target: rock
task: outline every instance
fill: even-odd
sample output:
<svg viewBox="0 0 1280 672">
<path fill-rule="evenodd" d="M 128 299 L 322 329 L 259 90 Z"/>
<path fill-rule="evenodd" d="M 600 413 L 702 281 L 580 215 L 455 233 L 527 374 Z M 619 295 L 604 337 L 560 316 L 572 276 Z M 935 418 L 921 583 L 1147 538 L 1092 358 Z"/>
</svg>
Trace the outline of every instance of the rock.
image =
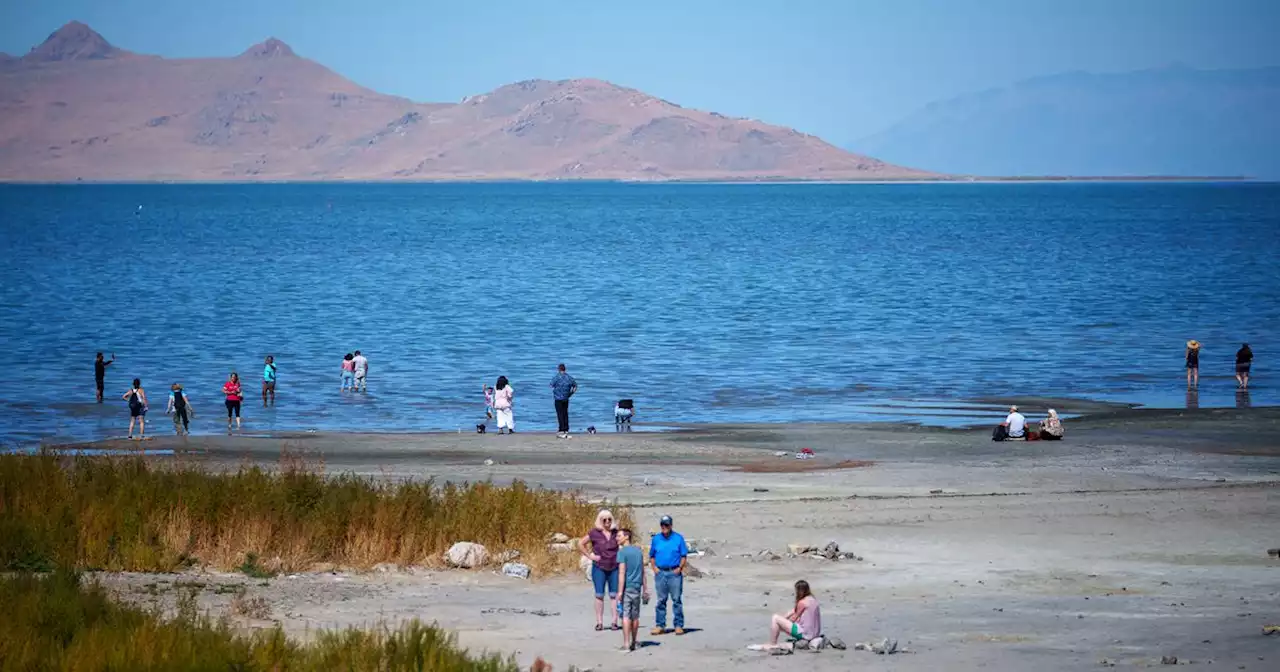
<svg viewBox="0 0 1280 672">
<path fill-rule="evenodd" d="M 550 543 L 561 544 L 570 542 L 570 537 L 560 532 L 551 533 L 547 538 L 547 542 Z"/>
<path fill-rule="evenodd" d="M 896 639 L 885 638 L 877 642 L 872 644 L 870 648 L 871 651 L 879 655 L 883 655 L 892 654 L 897 652 L 898 643 Z"/>
<path fill-rule="evenodd" d="M 753 560 L 764 560 L 773 561 L 780 560 L 781 556 L 768 549 L 760 550 L 754 557 Z"/>
<path fill-rule="evenodd" d="M 592 581 L 592 569 L 593 563 L 588 557 L 582 556 L 579 561 L 580 570 L 583 571 L 585 576 L 588 581 Z"/>
<path fill-rule="evenodd" d="M 310 566 L 309 571 L 315 573 L 332 573 L 337 570 L 337 566 L 332 563 L 318 562 L 320 563 L 314 563 Z"/>
<path fill-rule="evenodd" d="M 793 642 L 793 648 L 797 650 L 806 650 L 810 648 L 810 640 L 801 638 Z"/>
<path fill-rule="evenodd" d="M 500 553 L 494 558 L 494 562 L 499 563 L 509 563 L 521 557 L 521 551 L 513 549 Z"/>
<path fill-rule="evenodd" d="M 790 454 L 786 451 L 775 451 L 774 456 L 777 457 L 786 457 Z"/>
<path fill-rule="evenodd" d="M 758 488 L 753 488 L 753 492 L 760 493 L 770 492 L 768 488 L 764 488 L 756 487 Z"/>
<path fill-rule="evenodd" d="M 829 646 L 835 649 L 840 650 L 845 650 L 846 646 L 845 642 L 841 639 L 837 637 L 833 636 L 827 636 L 826 639 Z"/>
<path fill-rule="evenodd" d="M 493 466 L 495 462 L 491 459 L 485 459 L 483 463 L 485 467 L 486 466 Z"/>
<path fill-rule="evenodd" d="M 508 562 L 503 565 L 501 571 L 502 575 L 515 578 L 525 579 L 529 579 L 531 574 L 531 570 L 529 566 L 521 563 Z"/>
<path fill-rule="evenodd" d="M 1161 664 L 1166 665 L 1178 665 L 1178 658 L 1175 656 L 1162 656 Z"/>
<path fill-rule="evenodd" d="M 1267 555 L 1275 557 L 1280 557 L 1280 548 L 1272 548 L 1267 550 Z"/>
<path fill-rule="evenodd" d="M 572 552 L 575 546 L 571 543 L 552 543 L 547 546 L 549 551 L 558 553 L 563 552 Z"/>
<path fill-rule="evenodd" d="M 372 571 L 380 573 L 389 573 L 398 571 L 398 566 L 393 563 L 387 563 L 378 563 L 372 567 Z"/>
<path fill-rule="evenodd" d="M 801 555 L 818 550 L 815 547 L 803 544 L 793 543 L 788 545 L 788 550 L 793 555 Z"/>
<path fill-rule="evenodd" d="M 475 568 L 486 564 L 489 559 L 489 551 L 482 545 L 471 542 L 457 542 L 445 553 L 444 560 L 450 567 L 469 568 Z"/>
<path fill-rule="evenodd" d="M 940 489 L 932 489 L 934 490 L 930 490 L 930 494 L 936 495 L 938 494 L 942 494 L 944 490 Z"/>
<path fill-rule="evenodd" d="M 705 578 L 706 574 L 691 563 L 687 563 L 684 572 L 685 577 L 692 579 Z"/>
<path fill-rule="evenodd" d="M 840 550 L 838 544 L 832 540 L 821 551 L 822 556 L 829 560 L 836 560 L 840 554 Z"/>
<path fill-rule="evenodd" d="M 809 641 L 809 647 L 811 650 L 818 651 L 825 649 L 828 643 L 825 637 L 821 636 L 821 635 Z"/>
<path fill-rule="evenodd" d="M 793 655 L 793 649 L 790 647 L 778 647 L 770 650 L 770 654 L 776 656 L 789 655 Z"/>
</svg>

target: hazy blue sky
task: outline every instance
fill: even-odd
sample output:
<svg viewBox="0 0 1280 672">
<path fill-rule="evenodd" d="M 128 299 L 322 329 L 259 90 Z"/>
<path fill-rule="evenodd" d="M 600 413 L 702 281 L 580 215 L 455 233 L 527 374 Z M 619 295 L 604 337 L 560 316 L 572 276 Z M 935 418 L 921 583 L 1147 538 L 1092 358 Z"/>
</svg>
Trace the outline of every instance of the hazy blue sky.
<svg viewBox="0 0 1280 672">
<path fill-rule="evenodd" d="M 424 101 L 451 101 L 521 79 L 595 77 L 634 87 L 684 105 L 793 126 L 840 143 L 877 131 L 926 102 L 1027 77 L 1069 70 L 1118 71 L 1182 63 L 1206 69 L 1279 65 L 1280 0 L 776 0 L 696 0 L 627 2 L 611 0 L 477 0 L 449 2 L 426 0 L 221 0 L 213 3 L 157 0 L 0 0 L 0 50 L 19 56 L 67 20 L 83 20 L 121 48 L 173 57 L 230 56 L 270 35 L 282 38 L 301 55 L 317 60 L 367 87 Z"/>
</svg>

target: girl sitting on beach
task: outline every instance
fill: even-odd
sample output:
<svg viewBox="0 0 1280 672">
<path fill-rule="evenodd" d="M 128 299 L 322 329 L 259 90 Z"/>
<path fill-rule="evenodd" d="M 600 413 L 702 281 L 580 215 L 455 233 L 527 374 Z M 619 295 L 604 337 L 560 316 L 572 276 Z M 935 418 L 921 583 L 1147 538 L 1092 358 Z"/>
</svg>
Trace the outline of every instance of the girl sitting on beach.
<svg viewBox="0 0 1280 672">
<path fill-rule="evenodd" d="M 778 648 L 779 634 L 786 633 L 791 640 L 813 640 L 822 634 L 820 606 L 816 598 L 812 595 L 809 584 L 803 580 L 795 582 L 795 605 L 792 611 L 785 615 L 774 614 L 771 621 L 769 644 L 753 648 L 766 649 Z"/>
</svg>

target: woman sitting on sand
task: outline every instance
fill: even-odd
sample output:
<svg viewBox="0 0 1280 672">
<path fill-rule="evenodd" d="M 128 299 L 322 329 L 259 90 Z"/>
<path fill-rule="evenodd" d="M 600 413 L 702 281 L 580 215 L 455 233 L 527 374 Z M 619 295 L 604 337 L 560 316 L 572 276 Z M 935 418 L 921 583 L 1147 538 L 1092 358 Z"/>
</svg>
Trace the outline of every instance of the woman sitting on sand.
<svg viewBox="0 0 1280 672">
<path fill-rule="evenodd" d="M 795 605 L 792 611 L 785 615 L 773 614 L 771 622 L 769 643 L 755 648 L 766 649 L 778 648 L 779 634 L 786 633 L 791 640 L 813 640 L 822 634 L 821 615 L 819 603 L 811 593 L 809 584 L 803 580 L 795 582 Z"/>
<path fill-rule="evenodd" d="M 1047 416 L 1045 420 L 1041 423 L 1039 432 L 1041 440 L 1060 440 L 1063 438 L 1065 431 L 1055 409 L 1048 409 Z"/>
<path fill-rule="evenodd" d="M 609 510 L 603 508 L 597 515 L 594 528 L 579 541 L 579 549 L 582 555 L 592 561 L 592 577 L 595 594 L 595 603 L 596 631 L 603 630 L 604 596 L 607 588 L 609 596 L 613 630 L 620 630 L 617 604 L 618 582 L 618 566 L 617 557 L 619 546 L 613 516 Z"/>
</svg>

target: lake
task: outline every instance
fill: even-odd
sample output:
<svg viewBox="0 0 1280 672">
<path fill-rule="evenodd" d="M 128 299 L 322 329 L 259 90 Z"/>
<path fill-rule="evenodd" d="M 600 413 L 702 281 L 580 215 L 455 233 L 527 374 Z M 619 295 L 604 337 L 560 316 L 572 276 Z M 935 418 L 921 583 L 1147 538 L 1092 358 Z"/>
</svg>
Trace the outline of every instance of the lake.
<svg viewBox="0 0 1280 672">
<path fill-rule="evenodd" d="M 246 379 L 245 430 L 472 431 L 483 415 L 482 385 L 506 374 L 515 388 L 517 428 L 550 431 L 556 422 L 547 384 L 562 360 L 582 386 L 573 403 L 573 427 L 609 426 L 616 398 L 635 398 L 639 420 L 660 425 L 685 422 L 903 420 L 957 425 L 1000 418 L 994 400 L 1018 396 L 1071 397 L 1170 407 L 1186 404 L 1182 348 L 1190 337 L 1204 342 L 1199 406 L 1271 405 L 1280 401 L 1275 359 L 1280 352 L 1280 184 L 1214 183 L 775 185 L 551 183 L 539 184 L 0 185 L 4 262 L 0 270 L 0 343 L 12 358 L 0 418 L 0 443 L 124 436 L 129 414 L 120 396 L 136 375 L 152 396 L 152 433 L 172 431 L 162 409 L 170 383 L 182 382 L 196 410 L 195 432 L 224 432 L 221 384 L 233 369 Z M 371 360 L 367 395 L 339 393 L 340 358 L 358 348 Z M 1234 352 L 1246 340 L 1257 356 L 1249 397 L 1235 395 Z M 280 366 L 277 407 L 263 411 L 257 398 L 266 354 Z M 117 355 L 107 373 L 107 403 L 94 404 L 92 355 L 99 350 Z"/>
</svg>

